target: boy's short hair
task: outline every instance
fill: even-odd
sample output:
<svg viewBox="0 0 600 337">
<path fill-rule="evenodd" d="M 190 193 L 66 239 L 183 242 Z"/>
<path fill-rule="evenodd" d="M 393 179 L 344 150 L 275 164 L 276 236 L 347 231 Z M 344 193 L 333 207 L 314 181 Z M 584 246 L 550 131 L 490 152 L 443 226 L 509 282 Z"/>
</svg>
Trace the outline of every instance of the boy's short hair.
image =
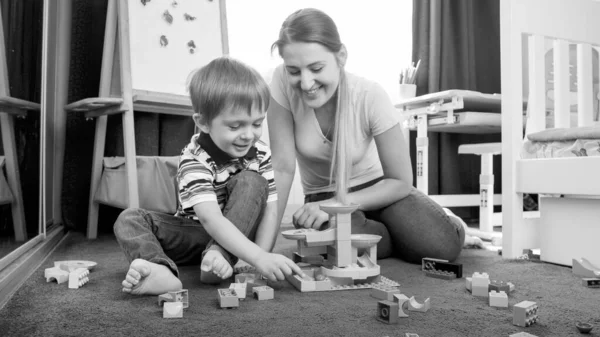
<svg viewBox="0 0 600 337">
<path fill-rule="evenodd" d="M 219 57 L 194 72 L 189 83 L 189 92 L 194 111 L 200 115 L 203 122 L 208 124 L 220 113 L 226 109 L 246 109 L 249 115 L 253 106 L 264 111 L 268 109 L 270 98 L 270 92 L 268 84 L 256 70 L 242 62 L 229 57 Z"/>
</svg>

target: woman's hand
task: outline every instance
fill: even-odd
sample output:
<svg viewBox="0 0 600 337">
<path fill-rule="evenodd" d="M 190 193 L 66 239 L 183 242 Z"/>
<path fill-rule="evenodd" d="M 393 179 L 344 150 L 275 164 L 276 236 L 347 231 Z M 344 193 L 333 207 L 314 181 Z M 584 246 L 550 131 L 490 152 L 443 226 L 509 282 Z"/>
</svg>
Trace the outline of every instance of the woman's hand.
<svg viewBox="0 0 600 337">
<path fill-rule="evenodd" d="M 320 229 L 324 223 L 328 221 L 329 216 L 326 212 L 322 211 L 319 207 L 322 202 L 312 202 L 305 204 L 293 214 L 293 225 L 297 228 L 309 228 Z"/>
</svg>

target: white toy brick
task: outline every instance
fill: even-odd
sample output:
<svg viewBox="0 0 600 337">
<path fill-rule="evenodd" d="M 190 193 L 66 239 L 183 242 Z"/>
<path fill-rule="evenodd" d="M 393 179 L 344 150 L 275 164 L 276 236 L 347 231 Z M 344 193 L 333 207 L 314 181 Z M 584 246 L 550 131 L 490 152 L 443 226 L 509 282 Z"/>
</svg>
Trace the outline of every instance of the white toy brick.
<svg viewBox="0 0 600 337">
<path fill-rule="evenodd" d="M 469 277 L 464 278 L 466 279 L 466 288 L 470 293 L 472 290 L 472 279 L 473 278 Z"/>
<path fill-rule="evenodd" d="M 394 299 L 394 303 L 398 303 L 399 308 L 398 313 L 398 317 L 408 317 L 408 312 L 407 314 L 408 308 L 408 303 L 409 299 L 406 295 L 402 294 L 395 294 L 393 295 Z"/>
<path fill-rule="evenodd" d="M 408 311 L 427 312 L 430 308 L 430 298 L 426 299 L 423 304 L 418 303 L 413 296 L 409 299 L 408 304 Z"/>
<path fill-rule="evenodd" d="M 85 268 L 79 268 L 69 273 L 69 279 L 68 288 L 73 289 L 77 289 L 89 282 L 89 270 Z"/>
<path fill-rule="evenodd" d="M 69 272 L 62 269 L 58 267 L 53 267 L 51 268 L 46 268 L 44 273 L 44 277 L 45 277 L 47 282 L 53 281 L 52 280 L 52 279 L 56 280 L 58 284 L 60 284 L 68 281 L 69 279 Z"/>
<path fill-rule="evenodd" d="M 239 299 L 234 289 L 218 289 L 219 303 L 221 308 L 234 308 L 239 307 Z"/>
<path fill-rule="evenodd" d="M 513 324 L 519 326 L 523 327 L 527 327 L 537 322 L 538 320 L 538 314 L 537 316 L 538 307 L 535 302 L 527 301 L 523 301 L 513 306 Z"/>
<path fill-rule="evenodd" d="M 489 292 L 489 305 L 493 307 L 497 307 L 508 308 L 508 298 L 507 294 L 503 291 L 497 292 L 493 290 Z"/>
<path fill-rule="evenodd" d="M 181 302 L 164 302 L 163 309 L 163 318 L 182 318 L 183 316 L 183 303 Z"/>
<path fill-rule="evenodd" d="M 229 289 L 234 289 L 237 296 L 240 300 L 242 300 L 246 298 L 247 286 L 249 284 L 245 283 L 231 283 Z"/>
<path fill-rule="evenodd" d="M 486 273 L 481 273 L 475 272 L 472 276 L 471 286 L 472 290 L 472 296 L 489 297 L 489 283 L 490 285 L 489 275 Z"/>
<path fill-rule="evenodd" d="M 267 300 L 274 299 L 274 289 L 268 286 L 261 286 L 257 287 L 253 287 L 252 291 L 254 295 L 254 297 L 258 300 Z"/>
</svg>

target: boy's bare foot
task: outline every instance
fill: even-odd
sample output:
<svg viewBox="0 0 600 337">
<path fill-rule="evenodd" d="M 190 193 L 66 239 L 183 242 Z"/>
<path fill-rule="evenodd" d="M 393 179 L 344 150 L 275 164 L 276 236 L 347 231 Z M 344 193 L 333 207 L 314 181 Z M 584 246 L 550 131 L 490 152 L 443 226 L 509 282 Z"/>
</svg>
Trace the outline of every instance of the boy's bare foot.
<svg viewBox="0 0 600 337">
<path fill-rule="evenodd" d="M 131 263 L 125 279 L 122 283 L 122 291 L 128 293 L 135 295 L 158 295 L 166 293 L 170 291 L 182 290 L 182 283 L 173 273 L 168 267 L 145 260 L 141 259 L 136 259 Z"/>
<path fill-rule="evenodd" d="M 209 250 L 205 255 L 201 263 L 201 270 L 200 279 L 202 283 L 209 284 L 218 284 L 222 282 L 222 280 L 226 279 L 232 276 L 233 269 L 227 260 L 226 260 L 221 252 L 217 250 Z"/>
</svg>

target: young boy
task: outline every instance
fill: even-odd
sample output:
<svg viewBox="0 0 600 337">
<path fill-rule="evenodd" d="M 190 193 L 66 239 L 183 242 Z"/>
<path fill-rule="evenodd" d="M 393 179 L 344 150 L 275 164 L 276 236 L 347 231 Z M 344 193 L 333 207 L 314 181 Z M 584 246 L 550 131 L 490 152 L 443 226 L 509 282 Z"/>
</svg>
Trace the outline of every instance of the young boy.
<svg viewBox="0 0 600 337">
<path fill-rule="evenodd" d="M 234 59 L 223 57 L 214 60 L 193 74 L 189 86 L 190 96 L 194 110 L 193 119 L 200 131 L 181 152 L 177 176 L 179 206 L 176 214 L 172 215 L 138 209 L 127 209 L 121 213 L 114 226 L 116 238 L 131 263 L 123 284 L 123 292 L 139 295 L 143 294 L 156 295 L 182 288 L 176 264 L 201 264 L 201 282 L 216 283 L 231 276 L 238 257 L 251 264 L 263 275 L 273 281 L 280 280 L 293 273 L 303 276 L 301 269 L 285 256 L 271 253 L 278 233 L 276 192 L 269 148 L 259 140 L 270 98 L 268 86 L 262 77 L 253 69 Z"/>
</svg>

